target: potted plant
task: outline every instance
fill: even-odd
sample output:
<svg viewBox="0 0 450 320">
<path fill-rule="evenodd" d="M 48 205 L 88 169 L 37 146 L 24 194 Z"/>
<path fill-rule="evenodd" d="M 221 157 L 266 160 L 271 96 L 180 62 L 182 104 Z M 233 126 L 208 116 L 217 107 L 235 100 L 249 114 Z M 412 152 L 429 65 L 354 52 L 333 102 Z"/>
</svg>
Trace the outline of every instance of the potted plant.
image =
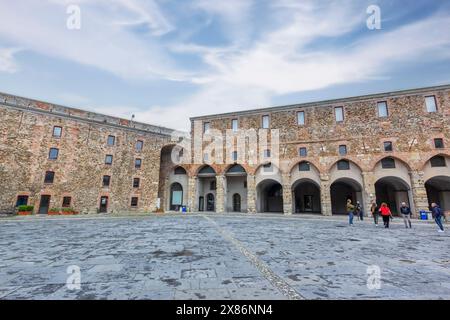
<svg viewBox="0 0 450 320">
<path fill-rule="evenodd" d="M 60 209 L 58 208 L 50 208 L 49 212 L 48 210 L 48 215 L 60 215 Z"/>
<path fill-rule="evenodd" d="M 18 216 L 19 215 L 32 215 L 34 208 L 34 206 L 25 205 L 21 205 L 17 207 Z"/>
<path fill-rule="evenodd" d="M 62 214 L 65 215 L 76 215 L 79 213 L 77 212 L 72 208 L 62 208 Z"/>
</svg>

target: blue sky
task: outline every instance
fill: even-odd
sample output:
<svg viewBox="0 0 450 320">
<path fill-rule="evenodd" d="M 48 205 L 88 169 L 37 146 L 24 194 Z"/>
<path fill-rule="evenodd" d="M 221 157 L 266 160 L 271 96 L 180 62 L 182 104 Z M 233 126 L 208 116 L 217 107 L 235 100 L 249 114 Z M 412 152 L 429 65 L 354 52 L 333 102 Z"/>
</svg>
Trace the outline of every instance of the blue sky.
<svg viewBox="0 0 450 320">
<path fill-rule="evenodd" d="M 0 91 L 127 118 L 136 115 L 136 120 L 188 131 L 190 116 L 209 114 L 342 97 L 450 83 L 450 5 L 444 0 L 389 1 L 246 0 L 0 0 Z M 381 10 L 381 30 L 369 30 L 366 25 L 368 5 L 378 5 Z M 77 4 L 81 10 L 81 29 L 69 30 L 66 26 L 68 5 Z"/>
</svg>

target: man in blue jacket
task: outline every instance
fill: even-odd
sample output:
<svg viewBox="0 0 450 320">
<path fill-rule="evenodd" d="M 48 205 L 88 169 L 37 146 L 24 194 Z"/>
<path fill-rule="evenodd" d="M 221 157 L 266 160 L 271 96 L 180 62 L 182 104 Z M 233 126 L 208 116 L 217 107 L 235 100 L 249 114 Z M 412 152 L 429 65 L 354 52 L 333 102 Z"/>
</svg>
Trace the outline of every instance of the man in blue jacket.
<svg viewBox="0 0 450 320">
<path fill-rule="evenodd" d="M 442 211 L 440 207 L 435 203 L 432 203 L 431 208 L 432 206 L 432 213 L 436 223 L 439 227 L 438 233 L 439 232 L 444 232 L 444 229 L 441 218 L 442 216 Z"/>
<path fill-rule="evenodd" d="M 401 214 L 402 214 L 406 229 L 411 228 L 412 228 L 411 221 L 411 210 L 409 206 L 404 202 L 403 202 L 400 208 Z"/>
</svg>

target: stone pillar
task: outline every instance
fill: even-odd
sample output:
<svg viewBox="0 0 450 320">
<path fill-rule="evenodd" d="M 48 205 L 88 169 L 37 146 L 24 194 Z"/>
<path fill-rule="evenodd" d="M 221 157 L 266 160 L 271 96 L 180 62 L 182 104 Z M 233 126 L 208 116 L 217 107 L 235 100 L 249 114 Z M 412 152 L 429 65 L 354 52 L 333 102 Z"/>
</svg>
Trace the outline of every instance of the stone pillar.
<svg viewBox="0 0 450 320">
<path fill-rule="evenodd" d="M 290 174 L 287 174 L 283 173 L 282 176 L 282 180 L 283 200 L 283 213 L 286 215 L 292 215 L 292 193 L 290 181 Z"/>
<path fill-rule="evenodd" d="M 256 183 L 255 176 L 253 175 L 248 174 L 247 177 L 247 212 L 250 213 L 256 213 Z"/>
<path fill-rule="evenodd" d="M 321 181 L 320 185 L 321 205 L 321 207 L 322 215 L 327 216 L 331 216 L 332 214 L 331 194 L 330 191 L 329 176 L 326 174 L 321 174 L 320 177 Z"/>
<path fill-rule="evenodd" d="M 194 212 L 198 211 L 197 202 L 197 185 L 198 179 L 196 176 L 192 177 L 190 176 L 188 179 L 188 207 L 190 211 L 190 212 Z"/>
<path fill-rule="evenodd" d="M 226 180 L 224 175 L 217 175 L 216 178 L 216 212 L 219 213 L 224 213 L 225 211 L 225 184 Z"/>
<path fill-rule="evenodd" d="M 425 186 L 425 182 L 423 178 L 423 172 L 419 171 L 411 171 L 410 173 L 412 188 L 411 193 L 412 199 L 410 199 L 411 204 L 411 209 L 414 217 L 418 216 L 421 210 L 429 211 L 429 207 L 428 198 Z"/>
<path fill-rule="evenodd" d="M 376 198 L 375 179 L 374 172 L 362 172 L 363 182 L 363 209 L 366 216 L 370 216 L 370 210 L 372 201 L 377 199 Z"/>
</svg>

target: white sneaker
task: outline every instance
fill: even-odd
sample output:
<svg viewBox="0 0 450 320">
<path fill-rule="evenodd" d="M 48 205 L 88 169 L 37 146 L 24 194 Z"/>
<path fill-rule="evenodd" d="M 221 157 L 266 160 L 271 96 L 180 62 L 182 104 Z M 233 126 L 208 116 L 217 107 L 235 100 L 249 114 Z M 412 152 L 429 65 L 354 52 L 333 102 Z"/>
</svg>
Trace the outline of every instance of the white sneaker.
<svg viewBox="0 0 450 320">
<path fill-rule="evenodd" d="M 444 230 L 439 229 L 438 232 L 440 233 L 444 233 Z"/>
</svg>

